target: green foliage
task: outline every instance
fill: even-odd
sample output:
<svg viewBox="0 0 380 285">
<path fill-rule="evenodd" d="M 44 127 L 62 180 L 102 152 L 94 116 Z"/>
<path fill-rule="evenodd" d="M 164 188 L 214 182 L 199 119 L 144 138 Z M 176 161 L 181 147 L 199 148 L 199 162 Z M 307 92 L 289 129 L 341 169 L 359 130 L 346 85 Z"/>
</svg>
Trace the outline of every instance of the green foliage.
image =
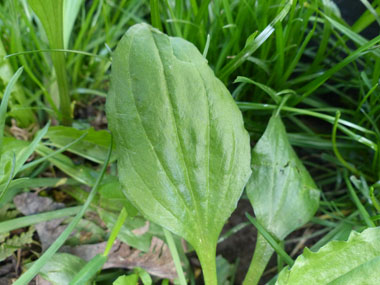
<svg viewBox="0 0 380 285">
<path fill-rule="evenodd" d="M 112 89 L 107 100 L 107 114 L 110 128 L 114 135 L 117 148 L 119 173 L 126 195 L 146 217 L 188 240 L 196 250 L 205 271 L 206 283 L 216 284 L 215 259 L 216 241 L 226 220 L 235 208 L 250 173 L 249 164 L 249 141 L 239 111 L 225 87 L 214 75 L 203 57 L 193 45 L 179 38 L 170 38 L 147 25 L 142 24 L 131 27 L 115 51 L 112 75 Z"/>
<path fill-rule="evenodd" d="M 360 233 L 352 232 L 347 241 L 333 241 L 324 246 L 317 252 L 312 252 L 306 248 L 303 254 L 298 257 L 294 265 L 291 269 L 285 268 L 282 271 L 276 284 L 280 285 L 285 284 L 289 285 L 296 284 L 332 284 L 336 285 L 341 284 L 378 284 L 380 281 L 380 277 L 378 273 L 380 258 L 380 244 L 379 240 L 380 228 L 370 228 Z"/>
<path fill-rule="evenodd" d="M 318 207 L 320 193 L 310 175 L 292 148 L 288 140 L 284 126 L 279 115 L 273 115 L 268 124 L 265 132 L 255 146 L 252 152 L 252 174 L 247 186 L 246 190 L 258 221 L 273 235 L 279 240 L 283 240 L 287 235 L 307 222 L 313 217 Z"/>
<path fill-rule="evenodd" d="M 318 208 L 319 198 L 319 192 L 312 178 L 292 148 L 287 137 L 286 131 L 279 115 L 275 113 L 271 118 L 263 135 L 257 143 L 252 151 L 252 174 L 246 188 L 246 192 L 253 207 L 258 222 L 271 234 L 281 242 L 289 233 L 302 226 L 313 217 Z M 262 273 L 273 251 L 271 247 L 259 234 L 253 258 L 248 272 L 244 284 L 257 284 Z"/>
<path fill-rule="evenodd" d="M 111 137 L 110 133 L 105 130 L 95 131 L 92 127 L 88 130 L 79 130 L 71 127 L 59 126 L 54 126 L 49 129 L 45 137 L 50 139 L 54 146 L 59 147 L 63 147 L 78 138 L 85 134 L 87 135 L 82 139 L 80 144 L 74 144 L 68 149 L 69 151 L 87 159 L 93 161 L 97 163 L 101 163 L 106 157 L 108 148 L 111 141 Z M 114 152 L 111 158 L 111 162 L 116 160 L 116 155 Z"/>
<path fill-rule="evenodd" d="M 46 34 L 51 49 L 64 49 L 64 33 L 63 22 L 64 0 L 29 0 L 28 2 L 31 7 L 41 22 Z M 64 125 L 70 125 L 72 120 L 70 104 L 70 99 L 68 87 L 68 81 L 66 72 L 65 55 L 61 52 L 52 52 L 51 55 L 57 80 L 59 92 L 59 105 L 61 113 L 57 115 Z"/>
<path fill-rule="evenodd" d="M 27 232 L 23 232 L 19 235 L 14 235 L 11 237 L 9 237 L 9 234 L 0 233 L 0 262 L 2 261 L 13 254 L 13 253 L 19 249 L 21 249 L 27 245 L 32 243 L 33 241 L 33 235 L 35 231 L 34 227 L 30 227 Z"/>
<path fill-rule="evenodd" d="M 13 88 L 22 72 L 22 68 L 20 68 L 12 77 L 7 85 L 7 86 L 2 97 L 1 105 L 0 106 L 0 152 L 2 151 L 3 139 L 4 135 L 4 131 L 6 115 L 7 108 L 8 106 L 8 102 Z"/>
<path fill-rule="evenodd" d="M 49 281 L 53 284 L 60 285 L 68 285 L 75 275 L 86 265 L 86 261 L 76 256 L 70 254 L 64 253 L 55 253 L 52 257 L 47 264 L 42 267 L 39 273 L 43 278 Z M 89 282 L 87 283 L 81 283 L 84 284 L 90 284 Z"/>
<path fill-rule="evenodd" d="M 139 278 L 142 282 L 142 284 L 146 285 L 150 285 L 152 284 L 152 280 L 147 272 L 141 268 L 135 268 L 134 270 L 134 274 L 126 275 L 121 276 L 117 278 L 113 284 L 114 285 L 133 285 L 138 284 Z"/>
<path fill-rule="evenodd" d="M 259 231 L 253 262 L 256 273 L 256 283 L 274 250 L 278 258 L 277 271 L 272 267 L 266 274 L 273 275 L 281 271 L 284 261 L 291 266 L 303 243 L 315 251 L 335 240 L 346 240 L 351 230 L 359 231 L 380 225 L 380 121 L 379 93 L 380 63 L 378 45 L 380 38 L 366 33 L 379 22 L 380 2 L 360 0 L 366 10 L 352 25 L 347 24 L 333 0 L 217 0 L 213 1 L 67 0 L 6 0 L 0 2 L 0 115 L 2 138 L 0 164 L 0 237 L 4 242 L 18 236 L 10 231 L 55 218 L 68 217 L 82 212 L 82 204 L 91 197 L 88 207 L 99 214 L 109 230 L 116 228 L 118 214 L 125 208 L 128 216 L 117 237 L 138 250 L 146 251 L 153 236 L 167 238 L 169 232 L 149 220 L 149 229 L 144 235 L 135 235 L 133 231 L 148 224 L 146 217 L 162 223 L 170 217 L 172 227 L 196 240 L 204 235 L 215 241 L 220 229 L 235 206 L 244 184 L 230 182 L 236 188 L 232 198 L 219 188 L 233 171 L 238 174 L 244 164 L 248 172 L 249 152 L 243 163 L 231 164 L 228 155 L 248 140 L 247 135 L 235 136 L 236 144 L 220 139 L 230 134 L 229 129 L 241 130 L 240 114 L 230 99 L 228 109 L 213 113 L 216 107 L 205 100 L 210 91 L 233 98 L 243 113 L 244 125 L 249 132 L 251 145 L 256 145 L 252 162 L 254 172 L 247 193 L 254 207 L 256 219 L 246 215 Z M 87 191 L 96 184 L 100 164 L 105 161 L 111 137 L 105 130 L 104 103 L 111 82 L 114 97 L 136 99 L 136 103 L 116 104 L 123 112 L 113 114 L 126 132 L 122 142 L 128 151 L 112 153 L 111 161 L 130 156 L 138 171 L 129 168 L 123 179 L 129 183 L 119 183 L 116 163 L 111 164 L 95 196 Z M 42 195 L 63 197 L 68 208 L 23 217 L 11 207 L 12 198 L 21 191 L 36 191 Z M 151 30 L 141 38 L 130 39 L 129 52 L 111 54 L 127 30 L 136 23 L 149 23 L 167 34 L 169 38 Z M 369 276 L 380 266 L 377 256 L 333 280 L 332 284 L 363 283 L 358 272 Z M 170 245 L 177 269 L 184 269 L 188 283 L 200 282 L 177 239 Z M 206 174 L 202 156 L 211 141 L 219 150 L 210 162 L 218 165 Z M 216 261 L 219 282 L 224 282 L 229 272 L 233 283 L 233 268 L 218 257 Z M 111 283 L 125 271 L 100 271 L 95 281 Z M 104 238 L 104 230 L 80 219 L 78 230 L 94 229 L 93 238 Z M 219 124 L 213 140 L 199 140 L 210 129 L 206 115 Z M 124 92 L 129 82 L 125 74 L 116 79 L 115 72 L 127 66 L 133 82 L 133 92 Z M 44 264 L 59 247 L 61 240 L 35 263 Z M 255 152 L 259 146 L 272 166 L 255 164 L 263 157 Z M 232 234 L 240 235 L 243 222 L 226 233 L 220 240 L 224 240 Z M 284 124 L 268 118 L 280 109 Z M 208 247 L 206 251 L 197 249 L 200 258 L 203 252 L 209 252 L 207 264 L 216 258 Z M 266 136 L 271 125 L 273 135 L 264 146 L 261 136 Z M 203 200 L 202 189 L 214 189 L 213 195 Z M 206 65 L 205 60 L 231 93 L 227 92 Z M 136 211 L 124 193 L 133 201 L 144 199 Z M 280 139 L 287 146 L 273 157 Z M 24 283 L 39 271 L 34 270 L 21 278 Z M 189 118 L 185 124 L 173 124 L 173 119 Z M 92 278 L 100 266 L 94 259 L 95 266 L 90 268 Z M 29 249 L 22 254 L 22 264 L 30 258 Z M 209 188 L 200 182 L 207 176 L 211 178 Z M 165 88 L 164 79 L 168 79 L 168 97 L 163 96 Z M 149 189 L 149 194 L 141 198 L 140 188 Z M 135 285 L 139 275 L 137 271 L 130 276 Z M 139 175 L 143 173 L 141 181 L 128 180 Z M 196 49 L 184 40 L 193 44 L 203 53 L 204 60 Z M 282 275 L 298 271 L 297 265 Z M 64 127 L 71 119 L 73 115 L 73 127 Z M 270 186 L 268 173 L 276 178 Z M 184 139 L 180 146 L 174 134 Z M 144 139 L 143 126 L 151 141 Z M 164 203 L 165 208 L 155 206 L 157 201 Z M 298 159 L 290 146 L 297 147 Z M 293 236 L 285 237 L 295 229 L 299 229 Z M 340 260 L 352 260 L 348 254 Z M 148 186 L 137 187 L 143 180 Z M 303 166 L 309 170 L 316 186 Z M 316 205 L 318 192 L 322 200 Z M 45 125 L 50 119 L 53 127 Z M 297 175 L 297 169 L 306 174 Z M 369 278 L 367 282 L 380 283 Z M 239 127 L 232 127 L 237 120 Z M 76 243 L 76 235 L 70 241 Z"/>
</svg>

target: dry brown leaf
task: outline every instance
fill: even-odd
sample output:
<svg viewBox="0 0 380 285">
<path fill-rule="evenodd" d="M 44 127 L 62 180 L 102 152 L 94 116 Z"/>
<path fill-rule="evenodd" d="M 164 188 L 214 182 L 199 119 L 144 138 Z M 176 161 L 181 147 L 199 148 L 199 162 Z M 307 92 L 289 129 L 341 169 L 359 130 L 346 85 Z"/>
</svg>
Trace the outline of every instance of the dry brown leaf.
<svg viewBox="0 0 380 285">
<path fill-rule="evenodd" d="M 166 244 L 161 240 L 159 238 L 153 237 L 150 249 L 147 253 L 144 253 L 128 246 L 128 245 L 117 240 L 114 244 L 111 250 L 106 263 L 103 267 L 103 269 L 112 268 L 122 268 L 131 269 L 137 267 L 143 268 L 150 274 L 163 278 L 173 279 L 177 277 L 175 267 L 169 250 Z M 95 255 L 103 253 L 106 245 L 106 241 L 101 243 L 88 245 L 83 245 L 72 247 L 65 246 L 59 251 L 72 254 L 80 257 L 87 261 L 91 260 Z"/>
<path fill-rule="evenodd" d="M 62 203 L 58 203 L 54 202 L 51 198 L 41 197 L 33 193 L 28 192 L 18 195 L 14 198 L 14 202 L 16 207 L 22 214 L 26 215 L 30 215 L 38 213 L 60 209 L 66 206 Z M 45 251 L 58 237 L 66 227 L 65 225 L 61 225 L 61 222 L 65 219 L 62 218 L 36 224 L 35 227 L 41 242 L 42 250 Z"/>
<path fill-rule="evenodd" d="M 136 267 L 144 268 L 147 272 L 161 278 L 175 279 L 177 276 L 173 260 L 167 245 L 160 238 L 153 237 L 149 251 L 145 253 L 139 250 L 133 248 L 118 240 L 114 244 L 110 252 L 108 260 L 102 269 L 113 268 L 121 268 L 132 269 Z M 14 198 L 14 202 L 18 210 L 25 215 L 29 215 L 42 212 L 63 208 L 64 204 L 55 202 L 49 198 L 41 197 L 32 193 L 24 193 Z M 56 219 L 46 222 L 40 223 L 35 226 L 42 244 L 43 250 L 46 250 L 51 244 L 62 232 L 67 225 L 60 225 L 63 219 Z M 63 246 L 59 251 L 75 255 L 87 261 L 91 260 L 95 256 L 104 252 L 107 242 L 74 246 Z M 137 235 L 144 234 L 149 228 L 149 221 L 144 226 L 133 231 Z"/>
</svg>

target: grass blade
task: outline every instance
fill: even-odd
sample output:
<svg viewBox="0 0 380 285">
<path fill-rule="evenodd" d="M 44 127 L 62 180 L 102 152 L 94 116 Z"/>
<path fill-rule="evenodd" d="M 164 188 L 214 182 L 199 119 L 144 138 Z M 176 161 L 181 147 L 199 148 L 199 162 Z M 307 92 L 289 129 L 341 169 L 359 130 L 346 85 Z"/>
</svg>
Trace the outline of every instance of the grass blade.
<svg viewBox="0 0 380 285">
<path fill-rule="evenodd" d="M 233 60 L 226 65 L 220 72 L 219 78 L 224 79 L 233 72 L 255 52 L 272 34 L 275 31 L 274 26 L 285 18 L 289 11 L 291 7 L 293 0 L 291 0 L 286 3 L 284 7 L 271 23 L 254 39 L 248 38 L 246 45 Z"/>
<path fill-rule="evenodd" d="M 3 140 L 5 123 L 6 115 L 8 104 L 9 99 L 13 88 L 15 84 L 20 76 L 24 68 L 20 67 L 12 77 L 9 82 L 5 90 L 3 97 L 1 101 L 0 110 L 0 154 L 1 152 L 2 144 Z"/>
<path fill-rule="evenodd" d="M 47 155 L 22 166 L 20 170 L 21 171 L 39 164 L 47 160 L 52 157 L 65 151 L 75 144 L 81 140 L 86 136 L 87 136 L 88 132 L 86 132 L 78 138 L 73 141 L 65 146 L 55 151 L 48 154 Z"/>
<path fill-rule="evenodd" d="M 333 67 L 328 70 L 311 82 L 300 89 L 298 93 L 305 93 L 295 101 L 295 105 L 302 101 L 316 90 L 334 74 L 341 69 L 361 56 L 367 51 L 374 46 L 380 42 L 380 36 L 377 36 L 351 53 L 345 58 Z"/>
<path fill-rule="evenodd" d="M 6 221 L 0 223 L 0 234 L 5 233 L 24 227 L 51 220 L 65 217 L 77 214 L 81 210 L 82 206 L 73 207 L 56 210 L 22 217 Z"/>
<path fill-rule="evenodd" d="M 182 267 L 180 259 L 174 240 L 172 235 L 169 231 L 164 228 L 163 229 L 167 243 L 169 248 L 175 265 L 179 280 L 178 280 L 180 285 L 185 285 L 187 284 Z"/>
</svg>

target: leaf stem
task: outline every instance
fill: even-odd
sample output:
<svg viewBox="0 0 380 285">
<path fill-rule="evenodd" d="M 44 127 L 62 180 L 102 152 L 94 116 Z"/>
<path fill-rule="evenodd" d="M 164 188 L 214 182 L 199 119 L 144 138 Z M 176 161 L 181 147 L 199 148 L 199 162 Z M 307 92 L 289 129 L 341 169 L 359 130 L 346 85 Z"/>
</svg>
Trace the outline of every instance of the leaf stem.
<svg viewBox="0 0 380 285">
<path fill-rule="evenodd" d="M 205 285 L 217 285 L 216 261 L 216 245 L 210 245 L 212 246 L 204 245 L 200 250 L 196 250 L 202 269 L 203 274 L 204 282 Z"/>
<path fill-rule="evenodd" d="M 272 247 L 265 239 L 261 234 L 258 234 L 256 244 L 255 250 L 247 273 L 243 282 L 243 285 L 253 285 L 258 283 L 266 267 L 274 251 Z"/>
</svg>

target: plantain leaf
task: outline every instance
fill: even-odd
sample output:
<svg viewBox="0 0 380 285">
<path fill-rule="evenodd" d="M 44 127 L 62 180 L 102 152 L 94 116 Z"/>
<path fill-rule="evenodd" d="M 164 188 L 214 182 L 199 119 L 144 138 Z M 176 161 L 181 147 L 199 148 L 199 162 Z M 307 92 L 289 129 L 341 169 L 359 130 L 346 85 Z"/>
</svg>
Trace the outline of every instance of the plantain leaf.
<svg viewBox="0 0 380 285">
<path fill-rule="evenodd" d="M 361 233 L 352 232 L 348 241 L 334 241 L 330 242 L 318 251 L 314 253 L 306 248 L 302 255 L 298 257 L 294 265 L 291 269 L 285 267 L 280 273 L 279 278 L 276 284 L 280 285 L 305 284 L 313 285 L 314 284 L 330 284 L 339 285 L 348 284 L 352 285 L 373 284 L 380 284 L 380 276 L 378 270 L 380 266 L 380 227 L 367 229 Z"/>
<path fill-rule="evenodd" d="M 319 200 L 319 191 L 308 172 L 299 159 L 289 143 L 284 126 L 279 116 L 273 116 L 269 122 L 265 132 L 256 145 L 252 152 L 252 175 L 247 185 L 247 193 L 255 212 L 258 221 L 271 233 L 279 239 L 283 239 L 290 233 L 310 220 L 318 208 Z"/>
<path fill-rule="evenodd" d="M 107 117 L 117 148 L 119 177 L 127 197 L 150 220 L 185 238 L 195 248 L 202 264 L 207 284 L 216 284 L 215 253 L 218 236 L 226 220 L 235 208 L 251 171 L 249 166 L 250 158 L 249 136 L 244 128 L 242 116 L 227 89 L 216 77 L 199 51 L 190 43 L 182 39 L 169 37 L 145 24 L 139 24 L 130 28 L 119 44 L 113 56 L 113 65 L 111 79 L 111 91 L 107 98 Z"/>
<path fill-rule="evenodd" d="M 252 205 L 257 219 L 264 228 L 278 239 L 282 240 L 290 233 L 310 220 L 318 208 L 319 202 L 319 192 L 307 170 L 303 165 L 290 145 L 283 123 L 278 115 L 274 115 L 270 120 L 264 133 L 252 151 L 252 175 L 247 185 L 247 194 Z M 244 284 L 257 284 L 262 273 L 273 252 L 272 248 L 261 235 L 259 235 L 254 255 L 248 272 Z"/>
</svg>

